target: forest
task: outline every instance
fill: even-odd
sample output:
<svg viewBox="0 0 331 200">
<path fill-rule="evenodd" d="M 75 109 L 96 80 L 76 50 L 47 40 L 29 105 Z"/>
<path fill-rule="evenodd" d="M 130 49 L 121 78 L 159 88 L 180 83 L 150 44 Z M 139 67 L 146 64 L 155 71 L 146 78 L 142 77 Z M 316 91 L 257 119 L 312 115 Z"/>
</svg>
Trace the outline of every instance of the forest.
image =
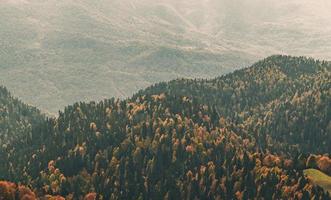
<svg viewBox="0 0 331 200">
<path fill-rule="evenodd" d="M 249 67 L 212 79 L 180 79 L 156 84 L 138 92 L 128 99 L 108 99 L 98 102 L 79 102 L 68 106 L 55 117 L 47 117 L 35 107 L 25 104 L 11 95 L 5 87 L 0 87 L 0 181 L 0 200 L 14 200 L 18 199 L 31 200 L 38 199 L 61 200 L 65 199 L 104 200 L 183 199 L 187 200 L 258 199 L 303 199 L 324 200 L 331 199 L 328 189 L 322 184 L 317 184 L 306 170 L 315 170 L 327 176 L 331 176 L 331 63 L 310 58 L 276 55 L 264 59 Z"/>
</svg>

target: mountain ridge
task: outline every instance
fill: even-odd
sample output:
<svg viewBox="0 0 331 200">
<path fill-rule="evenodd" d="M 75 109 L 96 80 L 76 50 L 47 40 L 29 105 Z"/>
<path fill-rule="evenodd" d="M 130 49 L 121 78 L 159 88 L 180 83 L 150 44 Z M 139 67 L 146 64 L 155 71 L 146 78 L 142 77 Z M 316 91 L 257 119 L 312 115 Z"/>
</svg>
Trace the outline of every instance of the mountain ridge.
<svg viewBox="0 0 331 200">
<path fill-rule="evenodd" d="M 177 199 L 203 198 L 210 199 L 295 199 L 315 197 L 329 200 L 329 194 L 320 187 L 315 185 L 304 174 L 304 170 L 313 168 L 331 175 L 330 140 L 331 136 L 330 109 L 330 91 L 331 63 L 302 57 L 278 56 L 269 57 L 249 67 L 215 79 L 183 79 L 157 84 L 137 93 L 130 98 L 123 100 L 113 98 L 98 102 L 79 102 L 64 108 L 56 118 L 39 117 L 36 124 L 27 123 L 20 132 L 1 126 L 0 138 L 6 130 L 15 140 L 0 140 L 0 154 L 4 161 L 0 165 L 0 179 L 29 185 L 41 197 L 48 195 L 60 195 L 70 199 L 82 198 L 86 195 L 97 195 L 106 199 Z M 28 112 L 31 108 L 5 101 L 4 106 L 9 105 L 23 107 L 22 112 Z M 0 182 L 0 187 L 10 188 L 8 184 Z"/>
<path fill-rule="evenodd" d="M 190 78 L 196 77 L 211 78 L 251 64 L 271 54 L 286 54 L 312 56 L 318 58 L 330 59 L 330 38 L 331 28 L 329 12 L 331 4 L 323 0 L 290 0 L 285 2 L 254 0 L 249 2 L 221 0 L 202 1 L 198 0 L 139 0 L 102 0 L 95 2 L 84 0 L 69 1 L 65 0 L 31 0 L 21 1 L 2 1 L 0 8 L 0 43 L 3 48 L 0 51 L 0 73 L 6 75 L 0 80 L 0 84 L 6 86 L 14 94 L 26 102 L 53 114 L 67 105 L 79 101 L 101 100 L 109 95 L 124 98 L 129 97 L 137 91 L 155 83 L 183 77 Z"/>
</svg>

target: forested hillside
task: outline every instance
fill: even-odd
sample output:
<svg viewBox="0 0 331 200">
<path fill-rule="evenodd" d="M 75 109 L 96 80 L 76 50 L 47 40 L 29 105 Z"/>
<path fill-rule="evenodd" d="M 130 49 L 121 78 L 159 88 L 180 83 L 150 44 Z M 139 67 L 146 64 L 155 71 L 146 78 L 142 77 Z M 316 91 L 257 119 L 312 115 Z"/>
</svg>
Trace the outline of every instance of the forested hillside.
<svg viewBox="0 0 331 200">
<path fill-rule="evenodd" d="M 17 99 L 12 97 L 7 89 L 3 87 L 0 87 L 0 156 L 1 160 L 0 169 L 0 179 L 9 179 L 17 181 L 21 179 L 16 179 L 10 174 L 15 174 L 15 177 L 20 177 L 21 171 L 15 171 L 16 165 L 24 165 L 27 163 L 20 163 L 20 157 L 30 150 L 32 145 L 42 142 L 40 137 L 41 131 L 40 129 L 45 122 L 44 118 L 40 111 L 33 107 L 27 105 L 23 103 Z"/>
<path fill-rule="evenodd" d="M 267 138 L 262 139 L 261 136 L 266 137 L 270 134 L 273 140 L 268 142 L 286 143 L 293 144 L 305 152 L 331 152 L 331 126 L 330 122 L 331 114 L 331 89 L 330 73 L 331 67 L 330 62 L 318 61 L 312 59 L 301 57 L 272 56 L 261 61 L 246 69 L 240 70 L 228 75 L 218 78 L 210 80 L 190 80 L 186 79 L 167 83 L 161 83 L 139 92 L 137 96 L 146 94 L 167 93 L 174 96 L 186 96 L 192 99 L 198 104 L 205 104 L 214 108 L 216 112 L 235 123 L 237 128 L 242 127 L 244 132 L 253 132 L 260 137 L 259 145 L 266 145 Z M 274 148 L 275 152 L 280 148 Z"/>
<path fill-rule="evenodd" d="M 37 196 L 52 199 L 64 197 L 68 199 L 164 199 L 330 199 L 330 195 L 304 174 L 304 170 L 314 168 L 331 176 L 331 121 L 330 105 L 331 101 L 331 63 L 302 57 L 272 56 L 261 61 L 248 68 L 210 80 L 175 80 L 168 83 L 160 83 L 139 92 L 127 100 L 108 99 L 97 103 L 93 102 L 87 103 L 82 102 L 66 107 L 57 118 L 44 119 L 37 110 L 16 102 L 5 89 L 1 98 L 3 108 L 10 107 L 16 108 L 11 112 L 9 119 L 14 121 L 3 124 L 23 124 L 22 114 L 35 121 L 27 121 L 21 133 L 12 128 L 5 132 L 1 131 L 1 137 L 7 134 L 17 137 L 13 140 L 1 140 L 1 152 L 8 155 L 6 160 L 0 164 L 0 179 L 24 184 L 26 187 L 0 181 L 0 194 L 12 200 L 17 193 L 33 199 Z"/>
</svg>

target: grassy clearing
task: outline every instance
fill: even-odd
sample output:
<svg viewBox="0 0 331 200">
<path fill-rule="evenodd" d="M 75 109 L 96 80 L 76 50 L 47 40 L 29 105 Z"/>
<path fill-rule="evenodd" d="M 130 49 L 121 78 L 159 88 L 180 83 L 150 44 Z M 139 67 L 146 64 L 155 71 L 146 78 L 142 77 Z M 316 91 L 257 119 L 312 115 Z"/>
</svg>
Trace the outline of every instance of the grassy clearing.
<svg viewBox="0 0 331 200">
<path fill-rule="evenodd" d="M 331 194 L 331 177 L 320 171 L 315 169 L 308 169 L 304 171 L 305 175 L 307 175 L 314 183 L 314 184 L 318 185 L 326 190 Z"/>
</svg>

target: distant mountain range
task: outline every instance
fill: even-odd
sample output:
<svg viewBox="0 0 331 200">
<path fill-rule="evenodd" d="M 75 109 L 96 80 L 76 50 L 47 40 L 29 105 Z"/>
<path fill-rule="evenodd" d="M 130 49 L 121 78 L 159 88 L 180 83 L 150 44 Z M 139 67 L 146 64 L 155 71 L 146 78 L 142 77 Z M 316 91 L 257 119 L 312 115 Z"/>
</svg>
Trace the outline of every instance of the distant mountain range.
<svg viewBox="0 0 331 200">
<path fill-rule="evenodd" d="M 100 199 L 288 199 L 330 199 L 331 161 L 331 63 L 304 57 L 281 56 L 277 55 L 266 58 L 247 68 L 212 79 L 181 79 L 159 83 L 138 92 L 130 98 L 123 100 L 113 98 L 98 102 L 81 102 L 68 106 L 55 118 L 46 118 L 35 108 L 27 105 L 12 97 L 6 88 L 0 88 L 0 181 L 0 193 L 0 197 L 11 200 L 14 194 L 33 200 L 37 197 L 50 200 L 79 199 L 93 200 Z"/>
<path fill-rule="evenodd" d="M 120 97 L 128 97 L 136 91 L 156 82 L 169 80 L 181 77 L 192 78 L 196 77 L 208 78 L 217 76 L 251 64 L 257 60 L 274 53 L 312 56 L 325 59 L 331 59 L 331 23 L 330 18 L 331 2 L 319 0 L 315 1 L 301 0 L 280 1 L 272 0 L 268 1 L 260 0 L 249 1 L 229 0 L 99 0 L 95 1 L 85 0 L 3 0 L 0 4 L 0 83 L 7 86 L 15 95 L 47 112 L 55 113 L 66 105 L 81 100 L 100 100 L 109 96 Z"/>
</svg>

